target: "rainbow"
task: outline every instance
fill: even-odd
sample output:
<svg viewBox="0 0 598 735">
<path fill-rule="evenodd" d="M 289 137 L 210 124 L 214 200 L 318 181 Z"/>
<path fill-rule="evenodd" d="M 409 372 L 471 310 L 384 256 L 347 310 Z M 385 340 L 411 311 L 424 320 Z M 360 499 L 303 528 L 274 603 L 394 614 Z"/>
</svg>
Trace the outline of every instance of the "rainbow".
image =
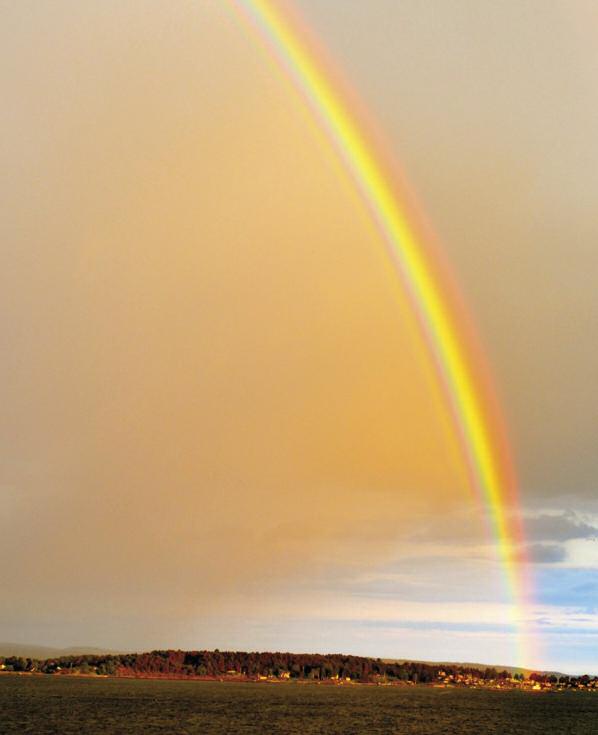
<svg viewBox="0 0 598 735">
<path fill-rule="evenodd" d="M 234 8 L 255 31 L 269 52 L 305 99 L 339 155 L 382 236 L 395 269 L 405 286 L 422 330 L 459 437 L 469 473 L 471 487 L 488 518 L 513 608 L 512 622 L 518 632 L 519 664 L 525 665 L 523 622 L 529 585 L 520 554 L 524 539 L 515 478 L 505 433 L 484 361 L 464 314 L 459 309 L 449 281 L 437 264 L 433 268 L 429 248 L 404 195 L 398 193 L 395 177 L 388 173 L 375 145 L 349 104 L 321 52 L 315 46 L 303 21 L 283 0 L 230 0 Z"/>
</svg>

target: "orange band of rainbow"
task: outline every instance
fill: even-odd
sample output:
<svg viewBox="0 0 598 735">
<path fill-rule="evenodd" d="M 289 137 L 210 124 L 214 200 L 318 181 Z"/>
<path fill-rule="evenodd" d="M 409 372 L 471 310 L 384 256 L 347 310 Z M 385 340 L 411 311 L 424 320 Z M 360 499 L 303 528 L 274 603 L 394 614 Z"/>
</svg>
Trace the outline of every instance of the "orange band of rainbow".
<svg viewBox="0 0 598 735">
<path fill-rule="evenodd" d="M 499 420 L 490 421 L 492 399 L 488 399 L 488 376 L 474 375 L 471 344 L 468 352 L 464 332 L 458 332 L 456 315 L 451 311 L 448 282 L 443 289 L 438 274 L 432 267 L 422 238 L 405 202 L 398 196 L 392 180 L 346 104 L 331 82 L 331 75 L 325 73 L 325 65 L 310 47 L 300 21 L 281 0 L 231 0 L 256 29 L 279 64 L 283 65 L 302 94 L 306 97 L 333 145 L 339 153 L 385 241 L 395 268 L 408 288 L 410 298 L 421 325 L 451 410 L 469 468 L 472 485 L 489 518 L 515 611 L 513 622 L 520 626 L 528 583 L 524 584 L 519 550 L 522 546 L 523 536 L 515 482 L 509 458 L 508 445 Z M 519 626 L 519 638 L 524 634 Z M 480 387 L 483 380 L 486 392 Z"/>
</svg>

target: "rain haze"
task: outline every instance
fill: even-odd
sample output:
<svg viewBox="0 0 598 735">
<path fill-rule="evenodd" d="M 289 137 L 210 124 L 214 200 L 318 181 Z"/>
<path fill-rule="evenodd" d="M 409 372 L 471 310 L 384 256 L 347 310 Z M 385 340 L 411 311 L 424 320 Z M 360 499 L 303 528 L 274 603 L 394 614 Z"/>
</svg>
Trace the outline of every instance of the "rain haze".
<svg viewBox="0 0 598 735">
<path fill-rule="evenodd" d="M 0 328 L 1 343 L 0 624 L 4 640 L 55 646 L 86 645 L 129 651 L 164 647 L 347 652 L 387 657 L 515 663 L 517 645 L 503 573 L 483 514 L 471 493 L 462 451 L 419 325 L 372 220 L 328 139 L 305 104 L 227 2 L 56 2 L 0 2 L 2 121 Z M 598 223 L 595 204 L 598 186 L 596 6 L 591 2 L 421 2 L 296 0 L 294 4 L 378 127 L 437 238 L 479 334 L 505 420 L 519 481 L 534 596 L 528 622 L 536 641 L 537 666 L 572 671 L 598 669 L 597 415 Z"/>
</svg>

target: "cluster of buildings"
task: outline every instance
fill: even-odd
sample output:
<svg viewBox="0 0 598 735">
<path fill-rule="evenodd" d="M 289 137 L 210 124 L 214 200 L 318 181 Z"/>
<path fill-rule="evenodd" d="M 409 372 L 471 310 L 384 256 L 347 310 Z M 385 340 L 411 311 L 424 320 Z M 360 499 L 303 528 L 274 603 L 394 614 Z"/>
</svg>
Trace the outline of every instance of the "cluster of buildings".
<svg viewBox="0 0 598 735">
<path fill-rule="evenodd" d="M 462 686 L 474 688 L 513 689 L 519 689 L 536 691 L 547 690 L 559 691 L 567 689 L 585 690 L 598 692 L 598 677 L 591 677 L 587 675 L 577 677 L 536 674 L 532 674 L 527 678 L 516 674 L 512 676 L 493 679 L 484 678 L 468 673 L 449 674 L 443 671 L 439 671 L 437 680 L 432 686 L 439 687 L 445 687 Z"/>
</svg>

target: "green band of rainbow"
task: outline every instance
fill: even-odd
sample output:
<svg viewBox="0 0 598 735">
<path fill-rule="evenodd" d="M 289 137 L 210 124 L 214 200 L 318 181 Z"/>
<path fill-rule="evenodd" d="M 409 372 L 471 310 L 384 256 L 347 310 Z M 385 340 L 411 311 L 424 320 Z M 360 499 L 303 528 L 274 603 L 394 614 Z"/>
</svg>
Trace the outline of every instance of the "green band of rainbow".
<svg viewBox="0 0 598 735">
<path fill-rule="evenodd" d="M 305 96 L 342 159 L 383 237 L 395 267 L 408 289 L 410 298 L 421 325 L 451 410 L 469 468 L 472 485 L 490 520 L 492 531 L 503 567 L 518 626 L 523 615 L 525 592 L 519 553 L 523 539 L 515 482 L 506 453 L 506 441 L 489 419 L 489 406 L 484 404 L 483 392 L 476 383 L 472 362 L 449 305 L 448 286 L 444 289 L 428 258 L 427 251 L 406 203 L 399 200 L 392 182 L 348 107 L 325 73 L 325 66 L 311 49 L 299 21 L 280 0 L 231 0 L 257 30 L 279 63 L 283 65 L 300 91 Z"/>
</svg>

